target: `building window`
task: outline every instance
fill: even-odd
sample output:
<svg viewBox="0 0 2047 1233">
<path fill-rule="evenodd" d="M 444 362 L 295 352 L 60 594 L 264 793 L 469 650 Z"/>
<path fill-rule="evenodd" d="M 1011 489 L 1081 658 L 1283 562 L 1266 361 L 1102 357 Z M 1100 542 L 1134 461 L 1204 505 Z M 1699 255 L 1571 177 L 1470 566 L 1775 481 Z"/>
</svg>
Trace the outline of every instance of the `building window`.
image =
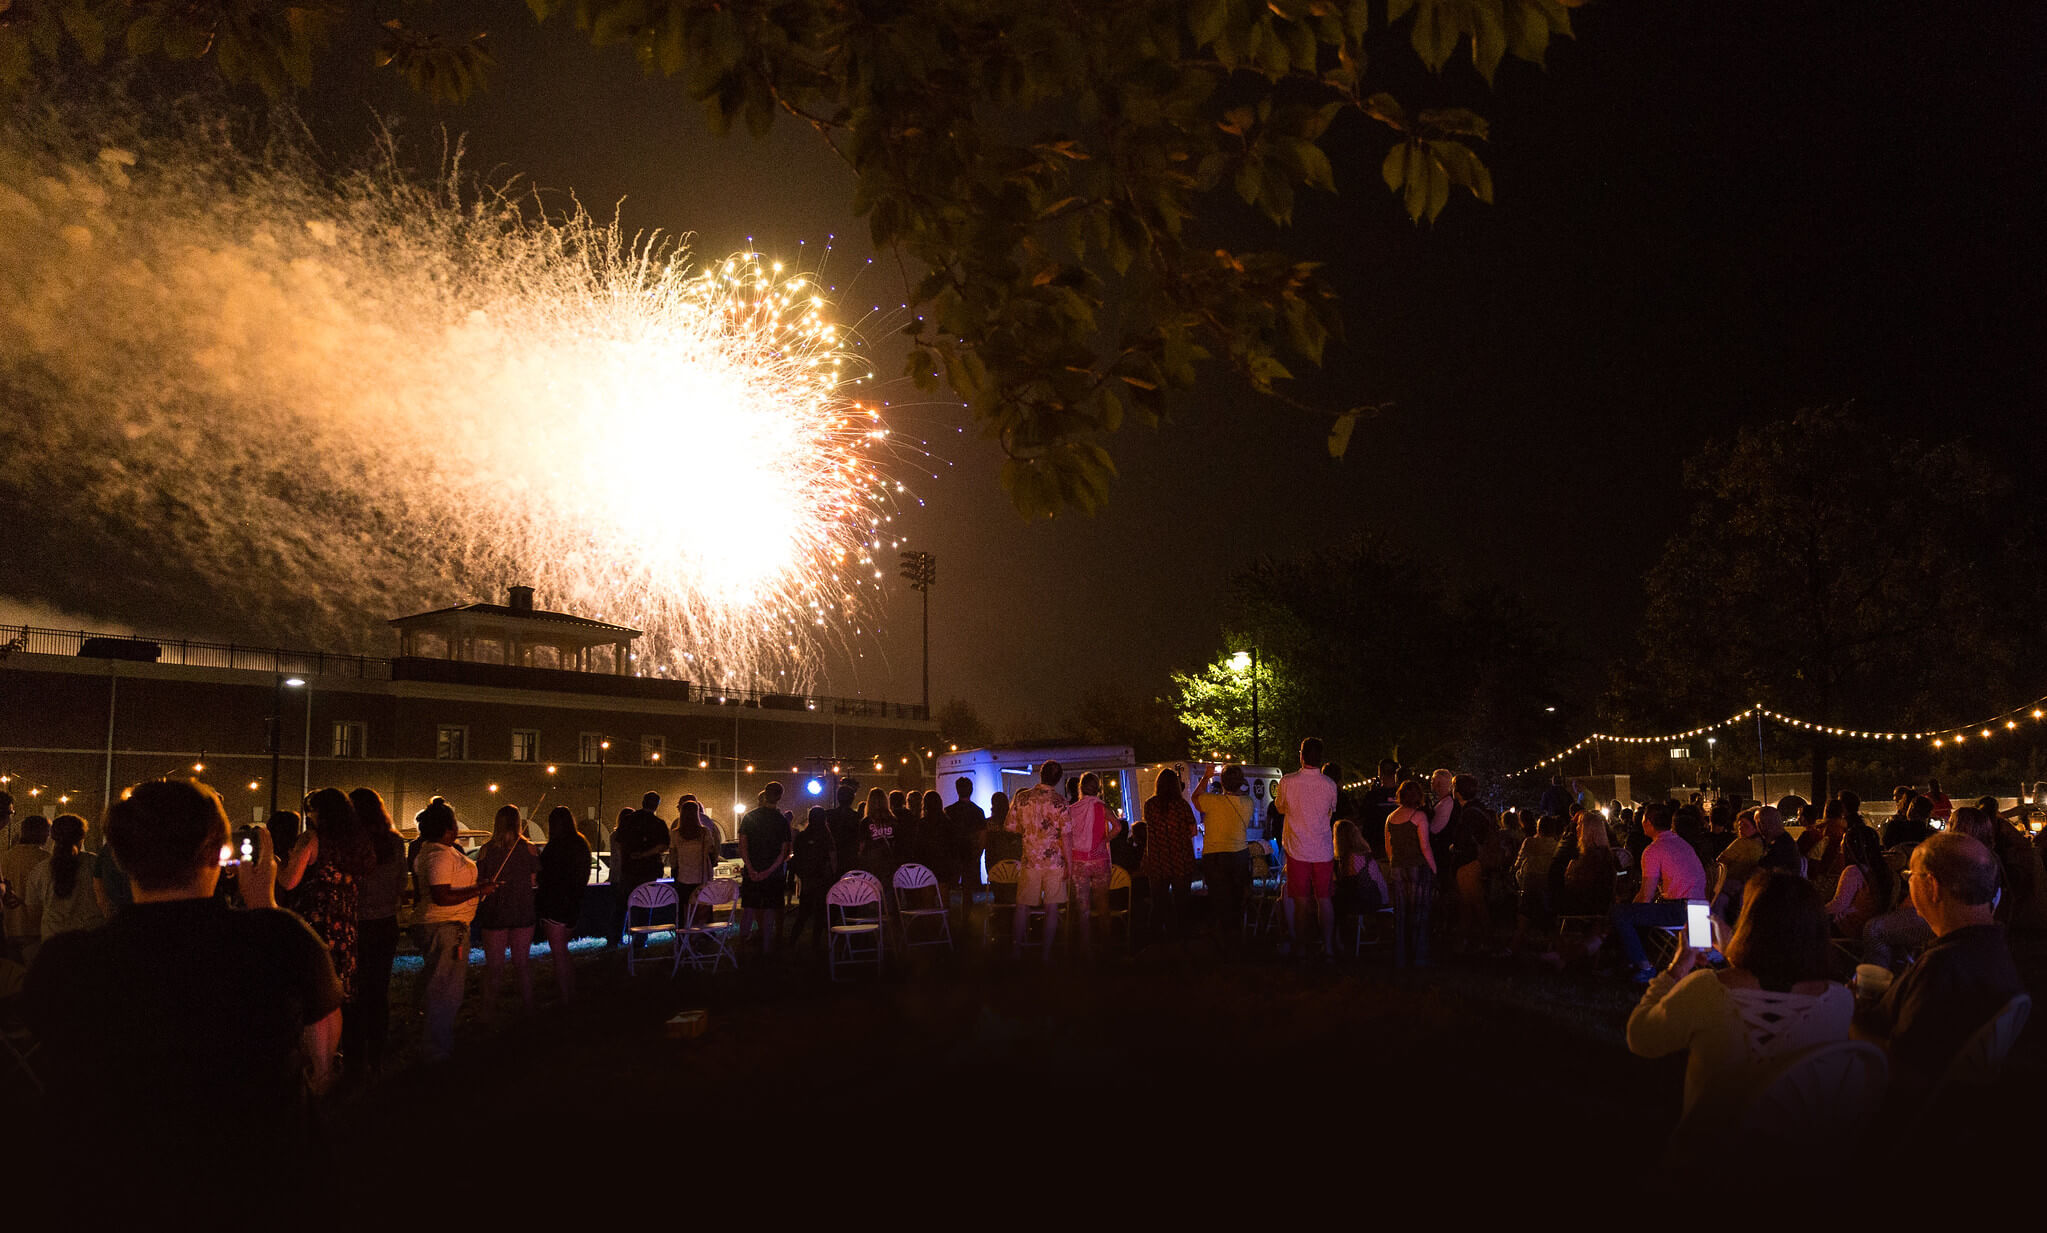
<svg viewBox="0 0 2047 1233">
<path fill-rule="evenodd" d="M 666 759 L 665 736 L 657 735 L 643 735 L 640 739 L 641 762 L 645 765 L 659 765 Z"/>
<path fill-rule="evenodd" d="M 579 739 L 579 762 L 592 764 L 608 759 L 608 741 L 601 733 L 582 732 Z"/>
<path fill-rule="evenodd" d="M 440 725 L 437 730 L 436 757 L 442 760 L 467 760 L 467 727 L 460 725 Z"/>
<path fill-rule="evenodd" d="M 332 727 L 332 757 L 346 759 L 360 759 L 366 757 L 366 725 L 359 721 L 335 721 Z"/>
<path fill-rule="evenodd" d="M 537 761 L 538 730 L 513 730 L 511 737 L 510 761 L 529 763 Z"/>
<path fill-rule="evenodd" d="M 698 755 L 699 761 L 714 764 L 720 759 L 720 742 L 716 739 L 703 739 L 698 742 Z"/>
</svg>

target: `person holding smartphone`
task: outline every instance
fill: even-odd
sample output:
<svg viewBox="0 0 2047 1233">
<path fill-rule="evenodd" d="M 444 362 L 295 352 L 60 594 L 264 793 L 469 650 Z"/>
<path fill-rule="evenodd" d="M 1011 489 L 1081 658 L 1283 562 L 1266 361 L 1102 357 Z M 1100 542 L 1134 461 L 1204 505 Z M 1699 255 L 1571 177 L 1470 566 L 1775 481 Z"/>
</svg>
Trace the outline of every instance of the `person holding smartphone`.
<svg viewBox="0 0 2047 1233">
<path fill-rule="evenodd" d="M 429 1061 L 445 1061 L 452 1055 L 454 1024 L 465 994 L 471 926 L 481 899 L 499 888 L 496 880 L 479 880 L 478 867 L 456 845 L 459 829 L 454 811 L 443 798 L 435 797 L 416 817 L 422 846 L 415 860 L 415 882 L 422 890 L 417 932 L 424 963 L 422 994 L 427 1030 L 425 1051 Z"/>
<path fill-rule="evenodd" d="M 1702 952 L 1687 944 L 1680 947 L 1668 967 L 1652 979 L 1625 1027 L 1628 1047 L 1637 1056 L 1656 1058 L 1683 1051 L 1689 1054 L 1684 1087 L 1684 1111 L 1670 1145 L 1672 1158 L 1724 1150 L 1756 1082 L 1772 1061 L 1815 1045 L 1847 1040 L 1854 1012 L 1854 999 L 1845 986 L 1829 978 L 1828 921 L 1818 891 L 1797 875 L 1765 871 L 1755 874 L 1745 891 L 1742 911 L 1726 953 L 1727 967 L 1716 970 L 1700 966 Z"/>
<path fill-rule="evenodd" d="M 90 1182 L 97 1214 L 130 1202 L 150 1203 L 159 1222 L 168 1196 L 198 1195 L 223 1168 L 226 1150 L 260 1151 L 264 1168 L 242 1170 L 234 1180 L 239 1188 L 290 1194 L 326 1176 L 330 1168 L 309 1098 L 328 1087 L 334 1074 L 343 996 L 327 946 L 299 917 L 274 908 L 275 857 L 265 833 L 237 869 L 246 910 L 231 910 L 214 894 L 223 866 L 236 858 L 223 805 L 215 791 L 195 781 L 159 779 L 123 791 L 106 815 L 107 845 L 132 883 L 135 900 L 104 927 L 51 937 L 28 976 L 23 998 L 51 1096 L 26 1147 L 42 1146 L 49 1160 L 11 1162 L 61 1186 Z M 107 1187 L 109 1161 L 121 1180 L 117 1193 Z"/>
</svg>

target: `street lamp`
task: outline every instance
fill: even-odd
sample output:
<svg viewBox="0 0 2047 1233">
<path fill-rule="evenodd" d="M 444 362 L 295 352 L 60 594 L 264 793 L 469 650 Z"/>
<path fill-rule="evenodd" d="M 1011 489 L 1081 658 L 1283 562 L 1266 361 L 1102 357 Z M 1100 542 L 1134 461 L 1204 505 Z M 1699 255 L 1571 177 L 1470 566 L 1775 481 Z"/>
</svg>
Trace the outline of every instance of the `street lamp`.
<svg viewBox="0 0 2047 1233">
<path fill-rule="evenodd" d="M 1717 738 L 1708 736 L 1706 741 L 1709 750 L 1707 779 L 1706 786 L 1710 788 L 1717 788 L 1717 780 L 1714 763 L 1714 756 Z"/>
<path fill-rule="evenodd" d="M 275 814 L 278 810 L 277 788 L 281 747 L 281 713 L 283 702 L 283 690 L 287 687 L 303 687 L 306 681 L 296 676 L 287 678 L 279 672 L 275 680 L 272 715 L 270 719 L 269 746 L 270 758 L 269 791 L 269 812 Z M 310 730 L 310 698 L 308 704 L 308 741 Z M 195 764 L 195 769 L 199 769 L 202 764 Z"/>
<path fill-rule="evenodd" d="M 1262 746 L 1259 711 L 1259 650 L 1255 646 L 1248 651 L 1238 651 L 1229 659 L 1230 667 L 1237 672 L 1251 671 L 1251 690 L 1253 738 L 1252 765 L 1262 765 Z"/>
</svg>

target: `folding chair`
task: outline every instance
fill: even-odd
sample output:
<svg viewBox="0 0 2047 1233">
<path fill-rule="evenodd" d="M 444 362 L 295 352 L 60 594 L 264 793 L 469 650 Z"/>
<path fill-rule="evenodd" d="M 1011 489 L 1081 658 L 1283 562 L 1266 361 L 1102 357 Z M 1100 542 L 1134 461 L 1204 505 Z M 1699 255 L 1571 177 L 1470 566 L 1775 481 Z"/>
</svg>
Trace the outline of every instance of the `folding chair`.
<svg viewBox="0 0 2047 1233">
<path fill-rule="evenodd" d="M 1014 914 L 1017 908 L 1018 883 L 1020 876 L 1020 863 L 1014 860 L 1002 860 L 989 866 L 987 873 L 991 897 L 990 913 L 984 922 L 983 944 L 990 944 L 995 937 L 996 921 L 999 914 L 1009 914 L 1009 927 L 1013 929 Z"/>
<path fill-rule="evenodd" d="M 906 951 L 920 945 L 954 947 L 950 932 L 950 915 L 944 893 L 932 871 L 926 865 L 907 863 L 898 867 L 893 876 L 899 935 Z M 912 940 L 912 926 L 914 921 L 935 919 L 939 926 L 938 937 L 920 943 Z M 929 902 L 932 906 L 910 906 Z"/>
<path fill-rule="evenodd" d="M 1365 941 L 1366 924 L 1368 920 L 1382 917 L 1391 919 L 1395 910 L 1390 906 L 1382 906 L 1371 912 L 1360 912 L 1355 916 L 1353 950 L 1354 956 L 1360 954 L 1364 945 L 1383 945 L 1386 939 L 1383 935 L 1373 937 L 1370 942 Z"/>
<path fill-rule="evenodd" d="M 1941 1078 L 1928 1102 L 1930 1107 L 1957 1085 L 1986 1089 L 1996 1081 L 2011 1050 L 2028 1021 L 2032 1002 L 2028 994 L 2020 993 L 2009 1001 L 1963 1045 Z"/>
<path fill-rule="evenodd" d="M 837 969 L 840 964 L 872 963 L 881 971 L 885 950 L 885 913 L 881 883 L 877 877 L 856 871 L 844 875 L 827 893 L 828 970 L 832 979 L 837 980 Z M 871 939 L 871 949 L 863 956 L 862 939 Z M 865 911 L 872 908 L 871 918 Z"/>
<path fill-rule="evenodd" d="M 1784 1058 L 1764 1075 L 1740 1120 L 1741 1141 L 1775 1150 L 1831 1151 L 1844 1162 L 1880 1106 L 1889 1073 L 1884 1051 L 1869 1042 L 1845 1041 L 1811 1047 Z"/>
<path fill-rule="evenodd" d="M 1134 895 L 1134 889 L 1131 876 L 1127 870 L 1119 866 L 1112 868 L 1107 893 L 1107 907 L 1106 916 L 1108 937 L 1112 944 L 1119 919 L 1125 935 L 1126 946 L 1134 946 L 1134 930 L 1132 910 Z"/>
<path fill-rule="evenodd" d="M 740 961 L 728 942 L 731 929 L 730 908 L 737 898 L 738 884 L 729 880 L 713 880 L 698 887 L 685 911 L 681 927 L 678 931 L 678 945 L 682 952 L 679 962 L 686 963 L 696 970 L 706 970 L 715 974 L 722 963 L 729 961 L 736 970 Z M 712 943 L 708 953 L 698 948 L 699 939 Z M 722 920 L 715 918 L 721 908 L 729 914 Z"/>
<path fill-rule="evenodd" d="M 680 967 L 683 951 L 681 915 L 676 891 L 670 882 L 650 882 L 635 888 L 628 899 L 626 921 L 628 973 L 633 974 L 643 947 L 637 944 L 651 939 L 653 935 L 664 932 L 674 935 L 674 949 L 671 958 L 671 976 Z M 677 914 L 666 922 L 656 920 L 657 913 L 671 911 Z M 635 912 L 644 913 L 643 923 L 634 924 Z"/>
</svg>

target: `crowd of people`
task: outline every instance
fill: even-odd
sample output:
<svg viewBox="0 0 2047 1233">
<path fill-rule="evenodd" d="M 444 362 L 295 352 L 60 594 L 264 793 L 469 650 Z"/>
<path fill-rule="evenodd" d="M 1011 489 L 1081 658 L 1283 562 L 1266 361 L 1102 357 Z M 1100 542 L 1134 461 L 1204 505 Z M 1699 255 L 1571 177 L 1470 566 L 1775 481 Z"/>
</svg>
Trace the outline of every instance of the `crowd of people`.
<svg viewBox="0 0 2047 1233">
<path fill-rule="evenodd" d="M 889 881 L 906 861 L 929 867 L 963 916 L 980 910 L 983 870 L 1009 860 L 1017 864 L 1007 952 L 1052 957 L 1069 903 L 1076 951 L 1091 957 L 1103 943 L 1115 870 L 1123 869 L 1146 936 L 1236 949 L 1260 931 L 1254 889 L 1278 904 L 1278 953 L 1335 962 L 1342 920 L 1382 921 L 1395 969 L 1424 968 L 1442 951 L 1611 974 L 1646 986 L 1627 1024 L 1628 1047 L 1645 1057 L 1688 1051 L 1684 1132 L 1705 1134 L 1734 1115 L 1727 1094 L 1789 1052 L 1858 1034 L 1887 1048 L 1899 1100 L 1921 1099 L 1968 1040 L 2023 990 L 2004 932 L 2047 925 L 2047 872 L 2039 850 L 1994 798 L 1956 807 L 1937 788 L 1901 788 L 1881 832 L 1866 823 L 1856 795 L 1751 805 L 1725 796 L 1599 804 L 1558 778 L 1534 809 L 1493 810 L 1470 774 L 1407 775 L 1389 759 L 1355 792 L 1312 737 L 1267 798 L 1239 767 L 1165 768 L 1131 819 L 1103 799 L 1103 779 L 1043 762 L 1035 784 L 982 810 L 963 778 L 954 798 L 839 784 L 835 804 L 795 817 L 771 783 L 731 836 L 689 795 L 666 821 L 657 793 L 620 814 L 609 838 L 610 945 L 631 943 L 626 906 L 634 888 L 670 878 L 682 909 L 721 874 L 740 882 L 732 933 L 762 954 L 826 941 L 825 891 L 853 869 Z M 231 831 L 219 797 L 201 783 L 166 778 L 133 786 L 108 812 L 101 852 L 88 854 L 82 817 L 23 818 L 0 862 L 7 956 L 51 1081 L 83 1124 L 151 1127 L 117 1112 L 148 1091 L 154 1109 L 204 1102 L 237 1132 L 307 1136 L 307 1097 L 334 1084 L 375 1078 L 389 1055 L 391 978 L 409 908 L 428 1061 L 450 1057 L 475 944 L 483 949 L 480 1019 L 500 1014 L 507 974 L 526 1010 L 536 999 L 528 961 L 537 932 L 550 946 L 560 1000 L 576 997 L 568 945 L 583 917 L 597 857 L 568 808 L 551 810 L 540 845 L 516 805 L 499 808 L 483 846 L 467 853 L 454 809 L 437 797 L 418 813 L 409 845 L 376 791 L 323 788 L 264 826 Z M 1686 941 L 1687 905 L 1704 902 L 1722 926 L 1710 950 Z"/>
</svg>

